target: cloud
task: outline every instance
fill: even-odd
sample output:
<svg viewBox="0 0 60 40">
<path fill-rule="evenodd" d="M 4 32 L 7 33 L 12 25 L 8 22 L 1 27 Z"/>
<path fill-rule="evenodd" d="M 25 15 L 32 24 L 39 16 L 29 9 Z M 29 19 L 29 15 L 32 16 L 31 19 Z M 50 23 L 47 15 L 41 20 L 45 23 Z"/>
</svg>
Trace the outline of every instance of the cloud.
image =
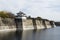
<svg viewBox="0 0 60 40">
<path fill-rule="evenodd" d="M 15 13 L 15 10 L 17 12 L 25 6 L 26 1 L 22 0 L 0 0 L 0 6 L 1 10 L 7 10 L 11 11 Z"/>
<path fill-rule="evenodd" d="M 0 10 L 5 10 L 10 11 L 14 13 L 16 13 L 20 11 L 20 10 L 27 14 L 28 15 L 32 15 L 33 17 L 40 16 L 43 18 L 46 18 L 52 20 L 56 20 L 57 21 L 58 20 L 59 22 L 60 18 L 59 20 L 60 15 L 59 17 L 60 11 L 60 0 L 0 0 Z"/>
</svg>

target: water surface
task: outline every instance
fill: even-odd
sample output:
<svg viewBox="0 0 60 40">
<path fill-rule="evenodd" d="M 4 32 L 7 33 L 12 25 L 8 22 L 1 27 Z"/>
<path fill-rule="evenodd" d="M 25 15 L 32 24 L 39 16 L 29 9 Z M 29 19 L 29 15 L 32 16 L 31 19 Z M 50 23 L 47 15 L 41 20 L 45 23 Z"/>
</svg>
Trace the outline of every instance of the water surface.
<svg viewBox="0 0 60 40">
<path fill-rule="evenodd" d="M 56 28 L 47 29 L 39 30 L 34 30 L 22 31 L 18 31 L 6 32 L 7 31 L 3 32 L 0 32 L 0 40 L 60 40 L 60 27 L 56 27 Z"/>
</svg>

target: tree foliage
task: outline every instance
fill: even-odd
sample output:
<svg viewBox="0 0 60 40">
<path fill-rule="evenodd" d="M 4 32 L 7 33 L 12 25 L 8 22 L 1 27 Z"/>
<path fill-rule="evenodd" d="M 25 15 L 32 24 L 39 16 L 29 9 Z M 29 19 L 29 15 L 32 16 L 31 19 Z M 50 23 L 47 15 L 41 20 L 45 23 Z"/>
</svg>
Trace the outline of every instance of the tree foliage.
<svg viewBox="0 0 60 40">
<path fill-rule="evenodd" d="M 28 16 L 28 18 L 31 18 L 31 16 Z"/>
<path fill-rule="evenodd" d="M 37 17 L 37 19 L 43 19 L 41 17 Z"/>
<path fill-rule="evenodd" d="M 0 11 L 0 17 L 5 18 L 14 18 L 15 16 L 15 15 L 9 12 L 4 11 Z"/>
</svg>

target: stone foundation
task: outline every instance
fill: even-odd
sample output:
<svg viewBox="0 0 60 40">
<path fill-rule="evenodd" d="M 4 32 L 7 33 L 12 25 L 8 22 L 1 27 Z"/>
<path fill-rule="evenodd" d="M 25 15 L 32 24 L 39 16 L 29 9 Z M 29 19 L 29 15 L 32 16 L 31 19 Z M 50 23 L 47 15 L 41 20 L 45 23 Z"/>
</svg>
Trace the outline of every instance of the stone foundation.
<svg viewBox="0 0 60 40">
<path fill-rule="evenodd" d="M 7 18 L 1 18 L 0 16 L 0 30 L 4 30 L 11 29 L 16 29 L 15 19 Z"/>
<path fill-rule="evenodd" d="M 49 28 L 56 27 L 54 22 L 53 21 L 49 21 L 41 19 L 40 21 L 40 19 L 32 18 L 25 18 L 27 19 L 17 18 L 14 19 L 10 18 L 1 18 L 0 16 L 0 30 L 10 30 L 8 29 L 13 30 L 31 30 L 38 29 L 42 29 Z"/>
<path fill-rule="evenodd" d="M 37 29 L 44 29 L 46 27 L 43 25 L 43 21 L 41 20 L 36 20 Z"/>
<path fill-rule="evenodd" d="M 25 30 L 34 29 L 33 23 L 34 22 L 30 19 L 25 20 L 27 19 L 24 20 L 23 18 L 22 22 L 23 26 L 22 25 L 24 31 Z"/>
</svg>

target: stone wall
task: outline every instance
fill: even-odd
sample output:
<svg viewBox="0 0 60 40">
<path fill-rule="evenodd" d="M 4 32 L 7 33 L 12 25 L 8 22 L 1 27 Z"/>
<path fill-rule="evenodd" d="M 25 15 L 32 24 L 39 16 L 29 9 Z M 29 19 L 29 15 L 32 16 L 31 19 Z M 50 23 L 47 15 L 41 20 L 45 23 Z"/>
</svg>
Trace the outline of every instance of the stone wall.
<svg viewBox="0 0 60 40">
<path fill-rule="evenodd" d="M 15 17 L 16 29 L 18 30 L 22 30 L 23 28 L 23 26 L 22 19 L 16 18 Z"/>
<path fill-rule="evenodd" d="M 52 28 L 51 23 L 50 25 L 50 21 L 45 21 L 46 28 Z"/>
<path fill-rule="evenodd" d="M 50 21 L 42 20 L 43 19 L 39 20 L 41 19 L 31 18 L 21 19 L 17 18 L 19 19 L 14 18 L 16 19 L 10 18 L 1 18 L 0 16 L 0 30 L 4 30 L 2 29 L 6 30 L 7 29 L 20 30 L 25 30 L 38 29 L 42 29 L 49 28 L 56 27 L 54 22 Z"/>
<path fill-rule="evenodd" d="M 24 30 L 33 29 L 34 29 L 33 23 L 32 19 L 24 19 L 22 20 L 23 28 Z"/>
<path fill-rule="evenodd" d="M 56 27 L 55 22 L 54 21 L 50 21 L 50 23 L 52 27 Z"/>
<path fill-rule="evenodd" d="M 37 29 L 44 29 L 45 27 L 42 20 L 36 20 Z"/>
<path fill-rule="evenodd" d="M 22 19 L 22 23 L 23 27 L 22 25 L 23 29 L 23 30 L 36 29 L 42 29 L 55 27 L 55 25 L 53 24 L 51 25 L 50 21 L 42 20 L 37 19 L 33 18 L 28 19 L 30 18 L 26 19 Z M 53 25 L 53 26 L 52 27 L 52 25 Z"/>
<path fill-rule="evenodd" d="M 16 25 L 14 20 L 16 19 L 6 18 L 1 18 L 0 16 L 0 30 L 12 29 L 16 29 Z"/>
</svg>

